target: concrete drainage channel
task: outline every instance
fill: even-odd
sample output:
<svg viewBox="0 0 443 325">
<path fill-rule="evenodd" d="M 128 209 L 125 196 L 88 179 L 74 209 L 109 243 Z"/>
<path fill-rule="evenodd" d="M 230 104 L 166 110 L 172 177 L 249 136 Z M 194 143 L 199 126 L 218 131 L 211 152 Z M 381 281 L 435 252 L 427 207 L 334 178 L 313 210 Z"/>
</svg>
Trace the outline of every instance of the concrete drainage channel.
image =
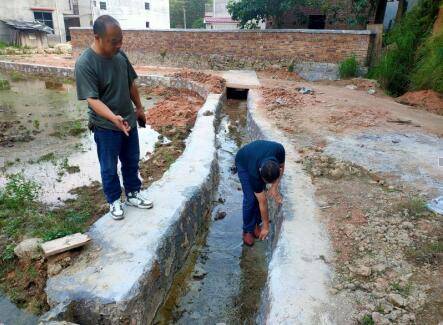
<svg viewBox="0 0 443 325">
<path fill-rule="evenodd" d="M 327 324 L 338 319 L 326 289 L 330 272 L 325 260 L 330 259 L 326 232 L 315 218 L 316 212 L 310 182 L 294 161 L 288 161 L 283 186 L 285 202 L 281 208 L 271 205 L 272 233 L 268 242 L 258 242 L 253 248 L 243 248 L 241 238 L 241 191 L 237 176 L 230 173 L 235 153 L 240 143 L 260 138 L 277 140 L 285 145 L 288 157 L 297 157 L 290 143 L 272 127 L 258 109 L 260 97 L 259 90 L 249 90 L 247 101 L 226 100 L 226 94 L 211 94 L 201 85 L 186 80 L 157 76 L 141 76 L 139 82 L 151 86 L 159 85 L 194 90 L 207 100 L 200 110 L 183 154 L 158 181 L 145 190 L 157 205 L 148 212 L 129 208 L 125 221 L 116 223 L 107 215 L 98 220 L 88 231 L 93 240 L 76 263 L 48 281 L 46 291 L 52 309 L 41 317 L 42 321 L 64 320 L 82 324 L 214 323 L 248 323 Z M 72 76 L 72 68 L 45 68 L 41 66 L 0 62 L 0 67 L 30 73 Z M 236 97 L 246 92 L 227 89 L 228 97 Z M 242 134 L 240 125 L 246 113 L 246 132 Z"/>
</svg>

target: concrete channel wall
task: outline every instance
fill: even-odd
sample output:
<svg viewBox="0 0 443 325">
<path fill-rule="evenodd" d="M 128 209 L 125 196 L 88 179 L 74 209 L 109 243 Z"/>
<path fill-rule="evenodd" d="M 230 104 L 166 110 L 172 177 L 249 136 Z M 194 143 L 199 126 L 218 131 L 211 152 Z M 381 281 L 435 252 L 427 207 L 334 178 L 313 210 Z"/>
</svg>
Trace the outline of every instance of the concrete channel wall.
<svg viewBox="0 0 443 325">
<path fill-rule="evenodd" d="M 248 132 L 252 139 L 266 139 L 279 142 L 284 145 L 286 152 L 285 174 L 282 181 L 282 193 L 284 197 L 284 204 L 279 208 L 271 204 L 272 234 L 269 242 L 271 255 L 268 273 L 268 281 L 262 297 L 260 310 L 257 320 L 257 324 L 341 324 L 342 315 L 338 312 L 337 303 L 328 293 L 331 271 L 326 261 L 330 258 L 331 254 L 327 232 L 318 218 L 318 208 L 314 200 L 314 191 L 309 177 L 296 162 L 298 155 L 293 145 L 284 135 L 281 131 L 271 125 L 264 112 L 260 107 L 261 97 L 259 90 L 250 90 L 248 96 L 248 116 L 247 120 Z"/>
<path fill-rule="evenodd" d="M 171 166 L 161 179 L 150 186 L 143 194 L 153 200 L 155 207 L 151 210 L 143 210 L 127 207 L 125 220 L 116 222 L 107 214 L 94 223 L 88 232 L 93 241 L 72 265 L 47 281 L 46 293 L 52 309 L 40 319 L 44 322 L 65 320 L 83 324 L 150 324 L 166 296 L 176 273 L 183 265 L 192 247 L 206 227 L 218 181 L 218 167 L 215 144 L 216 124 L 225 95 L 211 93 L 203 86 L 191 81 L 159 76 L 140 76 L 138 82 L 145 85 L 183 88 L 195 91 L 207 99 L 199 112 L 193 129 L 187 140 L 185 152 Z M 0 69 L 47 76 L 73 77 L 73 68 L 56 68 L 30 64 L 0 62 Z"/>
</svg>

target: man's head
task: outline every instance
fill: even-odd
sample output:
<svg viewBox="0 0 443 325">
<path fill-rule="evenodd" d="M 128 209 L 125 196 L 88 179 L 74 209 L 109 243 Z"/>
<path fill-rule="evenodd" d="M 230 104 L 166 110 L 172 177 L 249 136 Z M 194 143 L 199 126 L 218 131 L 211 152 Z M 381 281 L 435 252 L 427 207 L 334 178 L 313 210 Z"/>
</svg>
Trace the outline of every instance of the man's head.
<svg viewBox="0 0 443 325">
<path fill-rule="evenodd" d="M 280 167 L 277 161 L 276 161 L 272 159 L 268 159 L 270 160 L 265 160 L 262 164 L 260 168 L 260 174 L 263 180 L 267 183 L 273 183 L 279 178 L 280 174 Z"/>
<path fill-rule="evenodd" d="M 112 17 L 108 15 L 102 15 L 96 19 L 93 26 L 93 30 L 95 39 L 95 45 L 102 55 L 109 57 L 111 57 L 117 53 L 120 49 L 122 45 L 122 41 L 123 37 L 121 28 L 117 20 Z"/>
</svg>

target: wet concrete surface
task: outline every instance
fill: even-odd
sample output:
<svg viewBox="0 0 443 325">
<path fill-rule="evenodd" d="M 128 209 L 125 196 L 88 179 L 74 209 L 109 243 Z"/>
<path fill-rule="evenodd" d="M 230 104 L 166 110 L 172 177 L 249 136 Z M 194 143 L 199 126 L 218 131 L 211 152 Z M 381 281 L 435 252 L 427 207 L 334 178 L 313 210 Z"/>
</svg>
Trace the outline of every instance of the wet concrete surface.
<svg viewBox="0 0 443 325">
<path fill-rule="evenodd" d="M 13 173 L 22 173 L 26 178 L 34 180 L 40 184 L 42 189 L 39 199 L 43 202 L 52 205 L 57 205 L 67 199 L 74 198 L 68 191 L 77 187 L 88 185 L 94 181 L 100 181 L 100 174 L 93 135 L 87 128 L 87 102 L 77 100 L 75 84 L 35 79 L 15 80 L 13 76 L 2 74 L 0 78 L 8 78 L 12 89 L 0 91 L 0 122 L 8 123 L 9 131 L 1 134 L 8 136 L 13 136 L 18 133 L 24 136 L 29 135 L 26 141 L 7 141 L 0 148 L 0 166 L 3 170 L 0 174 L 0 186 L 6 182 L 6 175 Z M 152 152 L 159 134 L 149 126 L 145 128 L 139 128 L 141 159 L 145 158 L 147 153 Z M 145 107 L 152 107 L 159 97 L 150 95 L 149 100 L 142 96 L 142 101 Z M 72 130 L 75 135 L 65 134 L 65 130 Z M 78 169 L 74 172 L 68 172 L 70 166 Z"/>
<path fill-rule="evenodd" d="M 237 175 L 232 173 L 231 168 L 234 164 L 234 158 L 242 138 L 242 127 L 245 121 L 246 111 L 246 103 L 238 100 L 228 100 L 223 109 L 221 122 L 217 138 L 218 142 L 218 159 L 220 171 L 220 179 L 217 198 L 212 213 L 212 219 L 207 236 L 201 245 L 196 247 L 182 273 L 176 280 L 172 287 L 170 295 L 156 317 L 155 324 L 214 324 L 218 323 L 233 324 L 254 324 L 260 303 L 261 293 L 266 281 L 267 275 L 266 246 L 264 242 L 257 241 L 253 247 L 244 247 L 242 241 L 242 195 L 241 186 Z"/>
</svg>

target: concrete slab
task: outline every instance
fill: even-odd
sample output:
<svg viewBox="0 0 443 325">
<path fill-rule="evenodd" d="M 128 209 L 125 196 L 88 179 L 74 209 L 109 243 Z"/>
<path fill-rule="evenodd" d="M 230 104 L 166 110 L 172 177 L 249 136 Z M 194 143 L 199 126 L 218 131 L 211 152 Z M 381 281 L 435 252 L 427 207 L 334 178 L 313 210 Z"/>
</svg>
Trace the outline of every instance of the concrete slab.
<svg viewBox="0 0 443 325">
<path fill-rule="evenodd" d="M 255 89 L 260 87 L 260 83 L 258 79 L 255 71 L 251 70 L 231 70 L 227 71 L 223 71 L 220 76 L 226 80 L 226 87 L 230 88 L 247 89 Z"/>
<path fill-rule="evenodd" d="M 216 181 L 215 120 L 223 98 L 223 94 L 209 94 L 204 105 L 200 110 L 193 130 L 187 141 L 187 145 L 183 154 L 158 181 L 151 185 L 143 194 L 154 201 L 154 210 L 142 210 L 126 206 L 126 218 L 121 221 L 114 221 L 109 214 L 102 217 L 92 226 L 88 234 L 93 240 L 87 252 L 75 263 L 57 276 L 48 279 L 46 291 L 50 304 L 55 307 L 53 312 L 49 312 L 43 319 L 62 319 L 70 321 L 74 320 L 83 324 L 112 323 L 122 322 L 147 324 L 151 322 L 158 307 L 162 302 L 168 290 L 175 272 L 180 268 L 195 241 L 211 202 Z M 210 110 L 214 115 L 202 114 Z"/>
</svg>

